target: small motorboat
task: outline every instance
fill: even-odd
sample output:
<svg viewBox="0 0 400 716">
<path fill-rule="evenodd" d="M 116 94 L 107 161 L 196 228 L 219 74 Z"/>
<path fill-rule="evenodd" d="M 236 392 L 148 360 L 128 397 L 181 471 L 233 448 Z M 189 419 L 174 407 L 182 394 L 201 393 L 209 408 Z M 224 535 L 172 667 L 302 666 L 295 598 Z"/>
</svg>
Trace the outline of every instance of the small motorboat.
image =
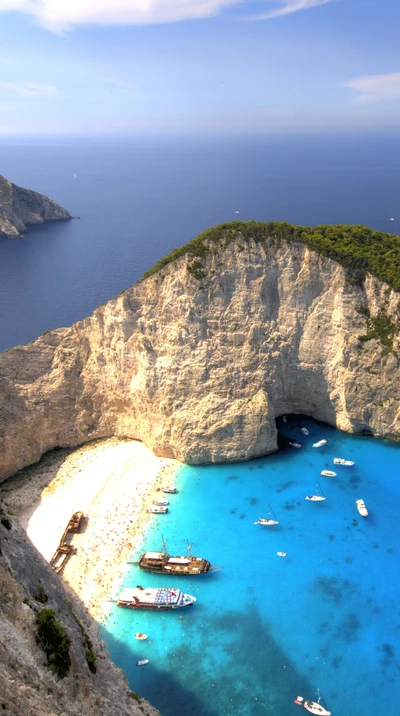
<svg viewBox="0 0 400 716">
<path fill-rule="evenodd" d="M 298 705 L 303 705 L 303 702 L 304 700 L 302 696 L 297 696 L 295 700 L 293 701 Z"/>
<path fill-rule="evenodd" d="M 322 470 L 320 474 L 323 476 L 330 477 L 335 477 L 336 475 L 336 473 L 332 471 L 326 470 Z"/>
<path fill-rule="evenodd" d="M 143 659 L 145 660 L 140 660 L 136 662 L 136 666 L 140 666 L 145 665 L 149 663 L 149 660 L 147 659 Z"/>
<path fill-rule="evenodd" d="M 364 517 L 367 517 L 368 515 L 368 511 L 363 500 L 362 499 L 358 499 L 356 502 L 357 509 L 360 515 Z"/>
<path fill-rule="evenodd" d="M 333 461 L 334 464 L 348 466 L 353 466 L 355 463 L 352 461 L 347 460 L 342 458 L 334 458 Z"/>
<path fill-rule="evenodd" d="M 134 638 L 138 640 L 146 640 L 148 638 L 147 635 L 148 634 L 138 632 L 136 634 L 135 632 Z"/>
<path fill-rule="evenodd" d="M 287 417 L 285 414 L 282 418 L 283 423 L 287 423 Z"/>
<path fill-rule="evenodd" d="M 259 520 L 253 523 L 256 525 L 258 524 L 262 525 L 267 526 L 277 525 L 278 523 L 270 505 L 268 505 L 268 517 L 266 518 L 259 518 Z"/>
<path fill-rule="evenodd" d="M 174 486 L 167 486 L 163 488 L 162 487 L 162 492 L 171 494 L 175 494 L 178 492 L 176 487 Z"/>
<path fill-rule="evenodd" d="M 300 448 L 303 446 L 299 443 L 293 442 L 289 442 L 289 445 L 295 448 Z"/>
<path fill-rule="evenodd" d="M 153 500 L 153 504 L 157 506 L 166 506 L 170 503 L 169 502 L 168 500 L 160 499 L 158 500 Z"/>
<path fill-rule="evenodd" d="M 286 557 L 287 555 L 287 553 L 285 552 L 280 551 L 276 553 L 278 554 L 277 555 L 281 557 Z"/>
<path fill-rule="evenodd" d="M 313 714 L 320 716 L 332 716 L 331 712 L 329 711 L 321 705 L 320 701 L 321 697 L 318 689 L 318 698 L 317 702 L 309 700 L 304 701 L 303 705 L 306 710 Z"/>
<path fill-rule="evenodd" d="M 325 439 L 323 439 L 319 441 L 315 443 L 314 443 L 312 447 L 314 448 L 318 448 L 327 444 L 327 440 Z"/>
<path fill-rule="evenodd" d="M 155 506 L 150 508 L 146 511 L 149 513 L 160 514 L 164 514 L 168 512 L 168 507 L 162 506 L 156 507 L 158 506 Z"/>
<path fill-rule="evenodd" d="M 305 427 L 301 427 L 301 431 L 304 433 L 302 434 L 309 435 L 309 432 L 307 428 Z"/>
</svg>

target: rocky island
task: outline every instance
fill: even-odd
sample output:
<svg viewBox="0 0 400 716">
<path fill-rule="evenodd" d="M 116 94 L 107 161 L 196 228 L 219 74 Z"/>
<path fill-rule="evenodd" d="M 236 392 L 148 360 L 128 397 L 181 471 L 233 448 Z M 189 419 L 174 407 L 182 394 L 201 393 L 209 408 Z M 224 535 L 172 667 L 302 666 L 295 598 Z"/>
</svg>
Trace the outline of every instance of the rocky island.
<svg viewBox="0 0 400 716">
<path fill-rule="evenodd" d="M 50 221 L 66 220 L 71 218 L 69 212 L 52 200 L 45 196 L 34 191 L 25 189 L 15 185 L 0 175 L 0 237 L 17 238 L 25 231 L 27 226 Z"/>
</svg>

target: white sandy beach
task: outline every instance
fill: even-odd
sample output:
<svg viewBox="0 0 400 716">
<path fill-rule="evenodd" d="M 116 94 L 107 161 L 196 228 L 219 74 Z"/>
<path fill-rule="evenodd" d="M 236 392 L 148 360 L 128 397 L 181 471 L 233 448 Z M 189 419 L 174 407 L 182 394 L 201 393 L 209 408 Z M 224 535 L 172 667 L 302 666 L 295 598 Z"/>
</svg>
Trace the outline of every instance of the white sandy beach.
<svg viewBox="0 0 400 716">
<path fill-rule="evenodd" d="M 78 510 L 84 512 L 86 528 L 79 534 L 74 535 L 73 542 L 78 551 L 71 556 L 62 573 L 62 578 L 66 581 L 88 609 L 89 613 L 99 621 L 104 618 L 108 600 L 116 596 L 118 586 L 133 548 L 141 539 L 150 519 L 163 519 L 146 513 L 162 486 L 172 483 L 179 463 L 173 459 L 158 458 L 140 442 L 111 438 L 88 444 L 74 451 L 56 451 L 48 454 L 38 464 L 26 469 L 15 479 L 0 486 L 0 495 L 17 517 L 36 547 L 49 562 L 55 552 L 71 515 Z"/>
</svg>

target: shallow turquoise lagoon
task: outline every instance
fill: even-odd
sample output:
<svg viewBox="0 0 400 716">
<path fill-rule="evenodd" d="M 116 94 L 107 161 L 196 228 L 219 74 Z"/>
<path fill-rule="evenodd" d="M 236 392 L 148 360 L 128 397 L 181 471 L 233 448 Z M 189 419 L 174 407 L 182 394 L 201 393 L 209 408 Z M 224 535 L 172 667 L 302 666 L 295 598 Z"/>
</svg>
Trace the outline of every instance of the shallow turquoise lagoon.
<svg viewBox="0 0 400 716">
<path fill-rule="evenodd" d="M 368 713 L 398 716 L 400 667 L 399 543 L 400 487 L 400 447 L 370 438 L 353 437 L 310 420 L 292 417 L 279 425 L 284 447 L 279 453 L 247 463 L 202 467 L 181 467 L 176 483 L 180 494 L 170 496 L 170 513 L 155 518 L 139 551 L 132 557 L 136 560 L 144 549 L 160 549 L 162 533 L 172 554 L 184 554 L 187 538 L 194 546 L 194 553 L 224 567 L 222 571 L 197 577 L 176 578 L 147 574 L 132 565 L 123 585 L 175 586 L 197 597 L 195 606 L 169 613 L 135 612 L 113 606 L 102 634 L 115 662 L 126 671 L 132 690 L 148 698 L 166 716 L 260 716 L 290 716 L 306 712 L 293 703 L 297 695 L 316 700 L 317 688 L 334 716 L 364 716 Z M 267 516 L 269 502 L 280 524 L 274 528 L 253 524 L 258 518 Z M 327 500 L 317 504 L 305 500 L 306 495 L 314 492 L 317 478 Z M 355 500 L 362 497 L 370 512 L 365 520 L 357 513 Z M 354 467 L 332 466 L 335 455 L 356 461 Z M 137 630 L 149 634 L 147 642 L 139 642 L 132 637 Z M 328 445 L 315 450 L 311 444 L 325 436 Z M 321 469 L 335 470 L 337 477 L 318 477 Z M 288 447 L 286 438 L 302 443 L 301 451 Z M 148 666 L 136 667 L 136 660 L 148 658 Z M 301 426 L 309 428 L 309 436 L 302 435 Z M 285 558 L 277 556 L 278 550 L 288 553 Z"/>
</svg>

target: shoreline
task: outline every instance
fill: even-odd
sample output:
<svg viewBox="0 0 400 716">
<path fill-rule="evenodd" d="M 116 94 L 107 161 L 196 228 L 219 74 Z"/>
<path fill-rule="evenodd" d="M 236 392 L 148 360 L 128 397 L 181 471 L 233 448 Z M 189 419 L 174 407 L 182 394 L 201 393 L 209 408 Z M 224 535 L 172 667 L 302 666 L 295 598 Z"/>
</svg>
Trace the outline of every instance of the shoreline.
<svg viewBox="0 0 400 716">
<path fill-rule="evenodd" d="M 146 511 L 158 495 L 161 487 L 173 482 L 181 463 L 174 459 L 157 457 L 140 442 L 127 439 L 109 438 L 89 443 L 74 450 L 60 450 L 49 453 L 38 463 L 25 469 L 14 478 L 9 478 L 5 484 L 0 485 L 0 494 L 7 507 L 11 509 L 35 546 L 48 562 L 53 556 L 71 515 L 78 510 L 84 513 L 84 526 L 80 533 L 74 534 L 72 542 L 77 551 L 70 557 L 60 575 L 64 582 L 80 600 L 90 615 L 99 623 L 104 623 L 108 615 L 106 603 L 116 597 L 115 593 L 125 574 L 128 560 L 141 541 L 153 517 Z"/>
</svg>

